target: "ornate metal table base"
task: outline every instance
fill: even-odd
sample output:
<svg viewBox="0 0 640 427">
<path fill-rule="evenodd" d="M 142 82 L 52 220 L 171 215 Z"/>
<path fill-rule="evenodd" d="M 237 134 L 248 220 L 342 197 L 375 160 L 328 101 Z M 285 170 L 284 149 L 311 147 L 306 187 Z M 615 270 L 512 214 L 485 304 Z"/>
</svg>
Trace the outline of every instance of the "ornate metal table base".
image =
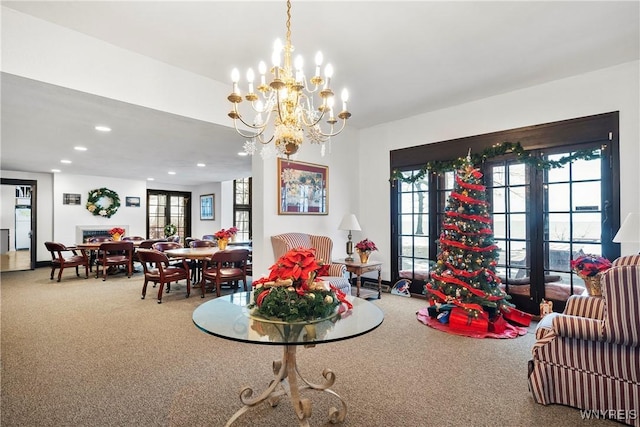
<svg viewBox="0 0 640 427">
<path fill-rule="evenodd" d="M 332 406 L 329 411 L 329 418 L 331 423 L 336 423 L 344 421 L 347 410 L 346 403 L 339 395 L 329 388 L 335 381 L 335 374 L 328 368 L 324 369 L 322 374 L 326 381 L 322 384 L 315 384 L 308 381 L 298 371 L 296 360 L 297 345 L 285 345 L 282 360 L 273 362 L 273 372 L 275 377 L 268 386 L 259 396 L 252 398 L 254 392 L 252 388 L 248 387 L 243 388 L 240 393 L 240 399 L 244 405 L 227 422 L 225 426 L 229 426 L 252 407 L 266 401 L 273 407 L 277 406 L 282 395 L 288 395 L 299 421 L 300 426 L 309 426 L 308 418 L 312 415 L 312 408 L 311 401 L 306 398 L 301 398 L 300 391 L 309 389 L 328 393 L 338 398 L 342 405 L 340 410 Z M 302 383 L 298 385 L 298 376 Z"/>
</svg>

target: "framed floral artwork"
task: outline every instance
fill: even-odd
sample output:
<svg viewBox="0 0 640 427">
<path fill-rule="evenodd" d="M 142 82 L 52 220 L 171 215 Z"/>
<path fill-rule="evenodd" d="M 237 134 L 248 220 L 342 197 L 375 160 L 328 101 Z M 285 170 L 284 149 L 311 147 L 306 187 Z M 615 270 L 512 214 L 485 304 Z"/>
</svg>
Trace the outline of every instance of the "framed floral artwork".
<svg viewBox="0 0 640 427">
<path fill-rule="evenodd" d="M 328 167 L 326 166 L 278 158 L 278 215 L 328 215 Z"/>
<path fill-rule="evenodd" d="M 200 195 L 200 220 L 215 220 L 215 205 L 214 207 L 215 196 L 216 195 L 212 194 L 207 195 Z"/>
</svg>

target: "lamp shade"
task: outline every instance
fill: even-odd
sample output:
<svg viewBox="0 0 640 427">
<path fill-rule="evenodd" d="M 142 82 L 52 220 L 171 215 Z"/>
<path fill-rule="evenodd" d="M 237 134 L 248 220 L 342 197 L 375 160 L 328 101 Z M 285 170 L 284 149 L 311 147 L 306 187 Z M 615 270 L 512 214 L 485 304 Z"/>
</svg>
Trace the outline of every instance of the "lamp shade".
<svg viewBox="0 0 640 427">
<path fill-rule="evenodd" d="M 361 228 L 357 219 L 355 215 L 350 213 L 351 214 L 345 214 L 339 226 L 339 230 L 348 230 L 361 231 Z"/>
<path fill-rule="evenodd" d="M 622 225 L 614 237 L 613 240 L 614 243 L 633 242 L 640 242 L 640 214 L 636 213 L 629 213 L 626 217 Z"/>
</svg>

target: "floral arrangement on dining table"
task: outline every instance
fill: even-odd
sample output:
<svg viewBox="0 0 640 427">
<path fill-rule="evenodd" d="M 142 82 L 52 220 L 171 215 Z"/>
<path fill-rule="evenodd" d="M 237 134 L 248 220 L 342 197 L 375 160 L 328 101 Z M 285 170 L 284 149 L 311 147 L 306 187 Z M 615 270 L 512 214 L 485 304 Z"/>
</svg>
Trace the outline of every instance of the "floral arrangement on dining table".
<svg viewBox="0 0 640 427">
<path fill-rule="evenodd" d="M 237 227 L 232 227 L 228 229 L 222 229 L 218 231 L 214 234 L 214 237 L 219 240 L 222 239 L 230 239 L 236 236 L 238 231 Z"/>
<path fill-rule="evenodd" d="M 125 229 L 120 227 L 115 227 L 109 230 L 109 234 L 111 235 L 114 240 L 119 240 L 125 233 Z"/>
<path fill-rule="evenodd" d="M 328 271 L 329 265 L 317 260 L 315 249 L 311 248 L 296 248 L 290 250 L 276 261 L 270 268 L 270 274 L 253 282 L 252 301 L 249 305 L 254 313 L 265 318 L 279 320 L 287 322 L 304 321 L 310 321 L 327 318 L 349 310 L 353 307 L 344 293 L 332 285 L 328 287 L 323 281 L 316 279 Z"/>
</svg>

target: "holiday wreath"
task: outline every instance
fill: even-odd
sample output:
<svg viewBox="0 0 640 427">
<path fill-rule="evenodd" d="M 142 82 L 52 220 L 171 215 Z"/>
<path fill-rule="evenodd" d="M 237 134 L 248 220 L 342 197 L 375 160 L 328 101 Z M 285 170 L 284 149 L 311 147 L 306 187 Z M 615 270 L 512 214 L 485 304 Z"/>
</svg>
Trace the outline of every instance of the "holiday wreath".
<svg viewBox="0 0 640 427">
<path fill-rule="evenodd" d="M 88 200 L 86 206 L 87 210 L 94 215 L 109 218 L 116 213 L 121 204 L 120 199 L 117 193 L 107 188 L 101 188 L 99 189 L 91 190 L 88 194 Z M 99 203 L 103 198 L 107 198 L 111 200 L 111 203 L 107 206 L 100 205 Z"/>
</svg>

